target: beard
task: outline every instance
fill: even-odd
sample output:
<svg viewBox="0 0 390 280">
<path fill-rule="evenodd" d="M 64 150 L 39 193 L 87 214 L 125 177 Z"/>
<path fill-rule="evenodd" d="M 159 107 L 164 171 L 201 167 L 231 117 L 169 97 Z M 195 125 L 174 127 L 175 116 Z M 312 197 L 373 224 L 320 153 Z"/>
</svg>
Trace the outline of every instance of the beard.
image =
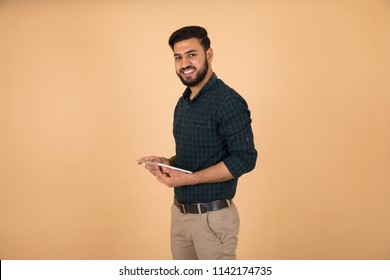
<svg viewBox="0 0 390 280">
<path fill-rule="evenodd" d="M 209 67 L 207 62 L 206 60 L 203 66 L 203 67 L 198 70 L 195 67 L 189 66 L 180 70 L 179 74 L 178 72 L 177 74 L 181 81 L 184 85 L 189 87 L 193 87 L 197 85 L 201 82 L 202 82 L 205 77 L 206 76 L 208 71 L 208 67 Z M 190 68 L 194 68 L 193 69 L 197 70 L 195 77 L 188 77 L 186 78 L 180 75 L 180 72 Z"/>
</svg>

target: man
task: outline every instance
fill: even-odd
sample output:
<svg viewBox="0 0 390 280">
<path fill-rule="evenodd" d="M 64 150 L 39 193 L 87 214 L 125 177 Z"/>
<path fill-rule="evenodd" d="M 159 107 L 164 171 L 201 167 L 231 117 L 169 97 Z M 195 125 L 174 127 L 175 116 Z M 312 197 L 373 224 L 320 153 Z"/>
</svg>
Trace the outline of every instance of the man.
<svg viewBox="0 0 390 280">
<path fill-rule="evenodd" d="M 169 44 L 174 54 L 176 72 L 183 84 L 187 87 L 175 108 L 173 132 L 176 144 L 176 155 L 169 158 L 153 156 L 140 158 L 140 162 L 153 161 L 192 171 L 190 174 L 164 167 L 148 164 L 144 165 L 161 183 L 174 188 L 174 202 L 172 206 L 171 235 L 171 247 L 173 259 L 236 259 L 237 238 L 240 224 L 238 212 L 232 200 L 235 195 L 238 178 L 256 167 L 257 152 L 254 145 L 250 114 L 247 104 L 243 98 L 219 79 L 213 71 L 211 65 L 213 54 L 207 32 L 204 28 L 197 26 L 188 26 L 175 31 L 169 39 Z"/>
</svg>

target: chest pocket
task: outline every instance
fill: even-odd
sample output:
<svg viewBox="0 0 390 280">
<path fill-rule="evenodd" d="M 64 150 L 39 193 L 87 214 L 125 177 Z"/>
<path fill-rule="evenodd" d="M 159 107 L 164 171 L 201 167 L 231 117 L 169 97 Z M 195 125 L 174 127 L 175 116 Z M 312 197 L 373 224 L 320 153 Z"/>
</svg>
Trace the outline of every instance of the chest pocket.
<svg viewBox="0 0 390 280">
<path fill-rule="evenodd" d="M 201 130 L 206 130 L 211 128 L 212 127 L 211 122 L 203 121 L 195 121 L 190 124 L 191 128 Z"/>
<path fill-rule="evenodd" d="M 194 141 L 194 145 L 198 146 L 201 149 L 207 149 L 205 150 L 214 149 L 219 149 L 221 142 L 219 135 L 218 127 L 218 123 L 212 120 L 198 120 L 192 121 L 189 125 L 190 129 L 189 130 L 189 135 Z"/>
</svg>

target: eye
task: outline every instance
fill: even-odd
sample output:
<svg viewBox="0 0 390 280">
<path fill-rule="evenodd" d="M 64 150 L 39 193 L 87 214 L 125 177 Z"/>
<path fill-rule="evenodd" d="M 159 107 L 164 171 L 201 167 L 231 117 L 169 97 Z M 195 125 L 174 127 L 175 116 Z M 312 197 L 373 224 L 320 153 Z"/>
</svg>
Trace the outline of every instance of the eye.
<svg viewBox="0 0 390 280">
<path fill-rule="evenodd" d="M 181 59 L 181 56 L 175 56 L 174 58 L 176 61 Z"/>
</svg>

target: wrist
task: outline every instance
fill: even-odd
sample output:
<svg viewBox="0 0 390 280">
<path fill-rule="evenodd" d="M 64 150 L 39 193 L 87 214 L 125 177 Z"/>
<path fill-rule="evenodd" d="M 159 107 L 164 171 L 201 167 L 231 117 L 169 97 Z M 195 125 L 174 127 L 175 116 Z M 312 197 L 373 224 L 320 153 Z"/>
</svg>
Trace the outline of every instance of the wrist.
<svg viewBox="0 0 390 280">
<path fill-rule="evenodd" d="M 201 180 L 201 171 L 199 171 L 189 174 L 190 178 L 189 182 L 191 186 L 192 185 L 196 185 L 202 183 Z"/>
</svg>

